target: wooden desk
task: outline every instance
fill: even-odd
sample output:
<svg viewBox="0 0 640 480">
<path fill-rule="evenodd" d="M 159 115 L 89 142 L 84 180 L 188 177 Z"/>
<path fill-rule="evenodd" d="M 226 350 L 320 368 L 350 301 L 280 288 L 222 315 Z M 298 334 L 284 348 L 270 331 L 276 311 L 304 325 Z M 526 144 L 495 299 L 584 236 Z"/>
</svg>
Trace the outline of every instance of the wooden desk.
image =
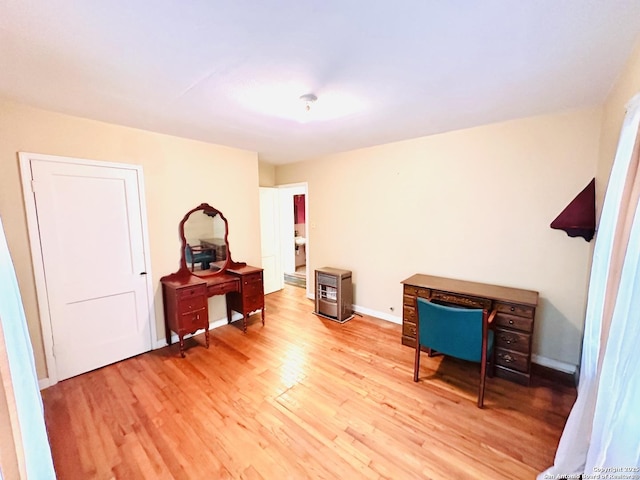
<svg viewBox="0 0 640 480">
<path fill-rule="evenodd" d="M 199 241 L 202 248 L 214 250 L 216 261 L 224 261 L 227 256 L 227 246 L 223 238 L 200 238 Z"/>
<path fill-rule="evenodd" d="M 228 324 L 232 322 L 232 312 L 236 311 L 242 314 L 243 330 L 246 334 L 247 326 L 247 317 L 252 311 L 261 310 L 263 326 L 265 321 L 263 278 L 263 269 L 245 265 L 241 265 L 218 274 L 200 277 L 195 275 L 177 273 L 162 278 L 164 307 L 165 307 L 165 332 L 167 344 L 171 345 L 171 331 L 177 332 L 179 339 L 181 356 L 184 357 L 184 335 L 195 332 L 200 329 L 205 329 L 206 346 L 209 347 L 209 332 L 208 297 L 216 295 L 225 295 L 226 301 Z"/>
<path fill-rule="evenodd" d="M 402 343 L 415 348 L 416 340 L 417 307 L 416 297 L 431 299 L 437 303 L 498 311 L 494 321 L 495 335 L 494 358 L 497 376 L 522 384 L 529 385 L 531 372 L 531 343 L 538 297 L 538 292 L 507 287 L 458 280 L 420 274 L 416 274 L 403 281 L 403 324 Z"/>
</svg>

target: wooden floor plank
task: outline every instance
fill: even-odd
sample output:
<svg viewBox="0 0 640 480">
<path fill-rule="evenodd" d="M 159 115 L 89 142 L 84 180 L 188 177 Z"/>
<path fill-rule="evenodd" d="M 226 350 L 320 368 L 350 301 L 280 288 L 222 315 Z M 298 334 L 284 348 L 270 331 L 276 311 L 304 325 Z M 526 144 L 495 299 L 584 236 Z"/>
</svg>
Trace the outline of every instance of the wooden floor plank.
<svg viewBox="0 0 640 480">
<path fill-rule="evenodd" d="M 475 407 L 479 375 L 476 365 L 444 357 L 422 357 L 419 383 L 412 382 L 414 350 L 400 344 L 401 326 L 367 316 L 357 316 L 343 325 L 317 316 L 303 289 L 289 286 L 266 297 L 267 321 L 263 327 L 258 314 L 251 317 L 246 335 L 236 323 L 211 331 L 210 349 L 205 349 L 203 335 L 187 340 L 186 358 L 181 358 L 176 345 L 155 351 L 69 379 L 43 391 L 46 421 L 58 478 L 63 479 L 275 479 L 360 478 L 373 480 L 407 478 L 443 479 L 468 478 L 483 480 L 530 478 L 552 463 L 557 442 L 575 397 L 575 389 L 535 378 L 529 388 L 495 378 L 488 379 L 484 410 Z"/>
</svg>

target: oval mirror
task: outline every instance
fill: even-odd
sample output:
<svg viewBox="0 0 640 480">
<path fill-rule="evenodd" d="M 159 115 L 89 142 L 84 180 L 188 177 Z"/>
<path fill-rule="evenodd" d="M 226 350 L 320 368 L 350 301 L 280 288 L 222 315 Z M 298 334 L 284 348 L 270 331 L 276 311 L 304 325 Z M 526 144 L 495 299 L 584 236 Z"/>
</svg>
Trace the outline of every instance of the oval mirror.
<svg viewBox="0 0 640 480">
<path fill-rule="evenodd" d="M 191 274 L 201 276 L 213 275 L 226 270 L 230 255 L 227 237 L 228 233 L 227 221 L 221 212 L 207 204 L 202 204 L 188 212 L 180 223 L 180 233 L 182 242 L 181 257 L 181 268 L 188 270 Z"/>
</svg>

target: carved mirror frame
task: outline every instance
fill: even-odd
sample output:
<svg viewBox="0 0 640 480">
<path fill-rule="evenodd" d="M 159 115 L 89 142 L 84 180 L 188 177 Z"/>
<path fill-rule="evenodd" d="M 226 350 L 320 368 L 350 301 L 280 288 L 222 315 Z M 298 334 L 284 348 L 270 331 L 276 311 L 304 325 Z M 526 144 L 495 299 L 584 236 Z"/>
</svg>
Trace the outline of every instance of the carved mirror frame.
<svg viewBox="0 0 640 480">
<path fill-rule="evenodd" d="M 217 209 L 206 203 L 202 203 L 198 207 L 194 208 L 187 212 L 179 224 L 179 234 L 181 241 L 180 271 L 199 277 L 206 277 L 216 275 L 222 273 L 235 264 L 232 260 L 228 240 L 228 222 L 225 216 Z M 225 263 L 217 270 L 208 270 L 195 272 L 190 270 L 186 260 L 185 253 L 187 242 L 184 230 L 185 223 L 191 215 L 200 211 L 210 216 L 212 221 L 218 214 L 224 223 L 225 230 L 224 235 L 224 241 L 226 249 L 226 254 Z"/>
</svg>

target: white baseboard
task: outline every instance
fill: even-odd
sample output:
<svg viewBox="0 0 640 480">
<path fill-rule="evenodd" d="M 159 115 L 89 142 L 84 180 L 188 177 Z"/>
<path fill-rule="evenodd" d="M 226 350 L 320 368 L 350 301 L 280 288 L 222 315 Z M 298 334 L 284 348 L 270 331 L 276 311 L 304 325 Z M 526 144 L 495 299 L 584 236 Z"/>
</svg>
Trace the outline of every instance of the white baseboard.
<svg viewBox="0 0 640 480">
<path fill-rule="evenodd" d="M 354 312 L 360 313 L 391 322 L 395 324 L 402 324 L 402 317 L 400 317 L 371 309 L 357 305 L 353 305 Z"/>
<path fill-rule="evenodd" d="M 536 354 L 532 354 L 532 362 L 554 370 L 555 370 L 576 376 L 578 366 L 572 364 L 552 359 L 542 356 Z M 402 324 L 402 317 L 392 315 L 357 305 L 353 305 L 354 311 L 360 313 L 385 320 L 397 324 Z"/>
<path fill-rule="evenodd" d="M 52 384 L 49 378 L 50 377 L 46 377 L 42 379 L 38 379 L 39 390 L 43 390 L 52 386 Z"/>
<path fill-rule="evenodd" d="M 536 354 L 532 354 L 532 362 L 551 369 L 563 372 L 569 374 L 574 375 L 577 371 L 577 366 L 575 365 L 541 356 Z"/>
</svg>

